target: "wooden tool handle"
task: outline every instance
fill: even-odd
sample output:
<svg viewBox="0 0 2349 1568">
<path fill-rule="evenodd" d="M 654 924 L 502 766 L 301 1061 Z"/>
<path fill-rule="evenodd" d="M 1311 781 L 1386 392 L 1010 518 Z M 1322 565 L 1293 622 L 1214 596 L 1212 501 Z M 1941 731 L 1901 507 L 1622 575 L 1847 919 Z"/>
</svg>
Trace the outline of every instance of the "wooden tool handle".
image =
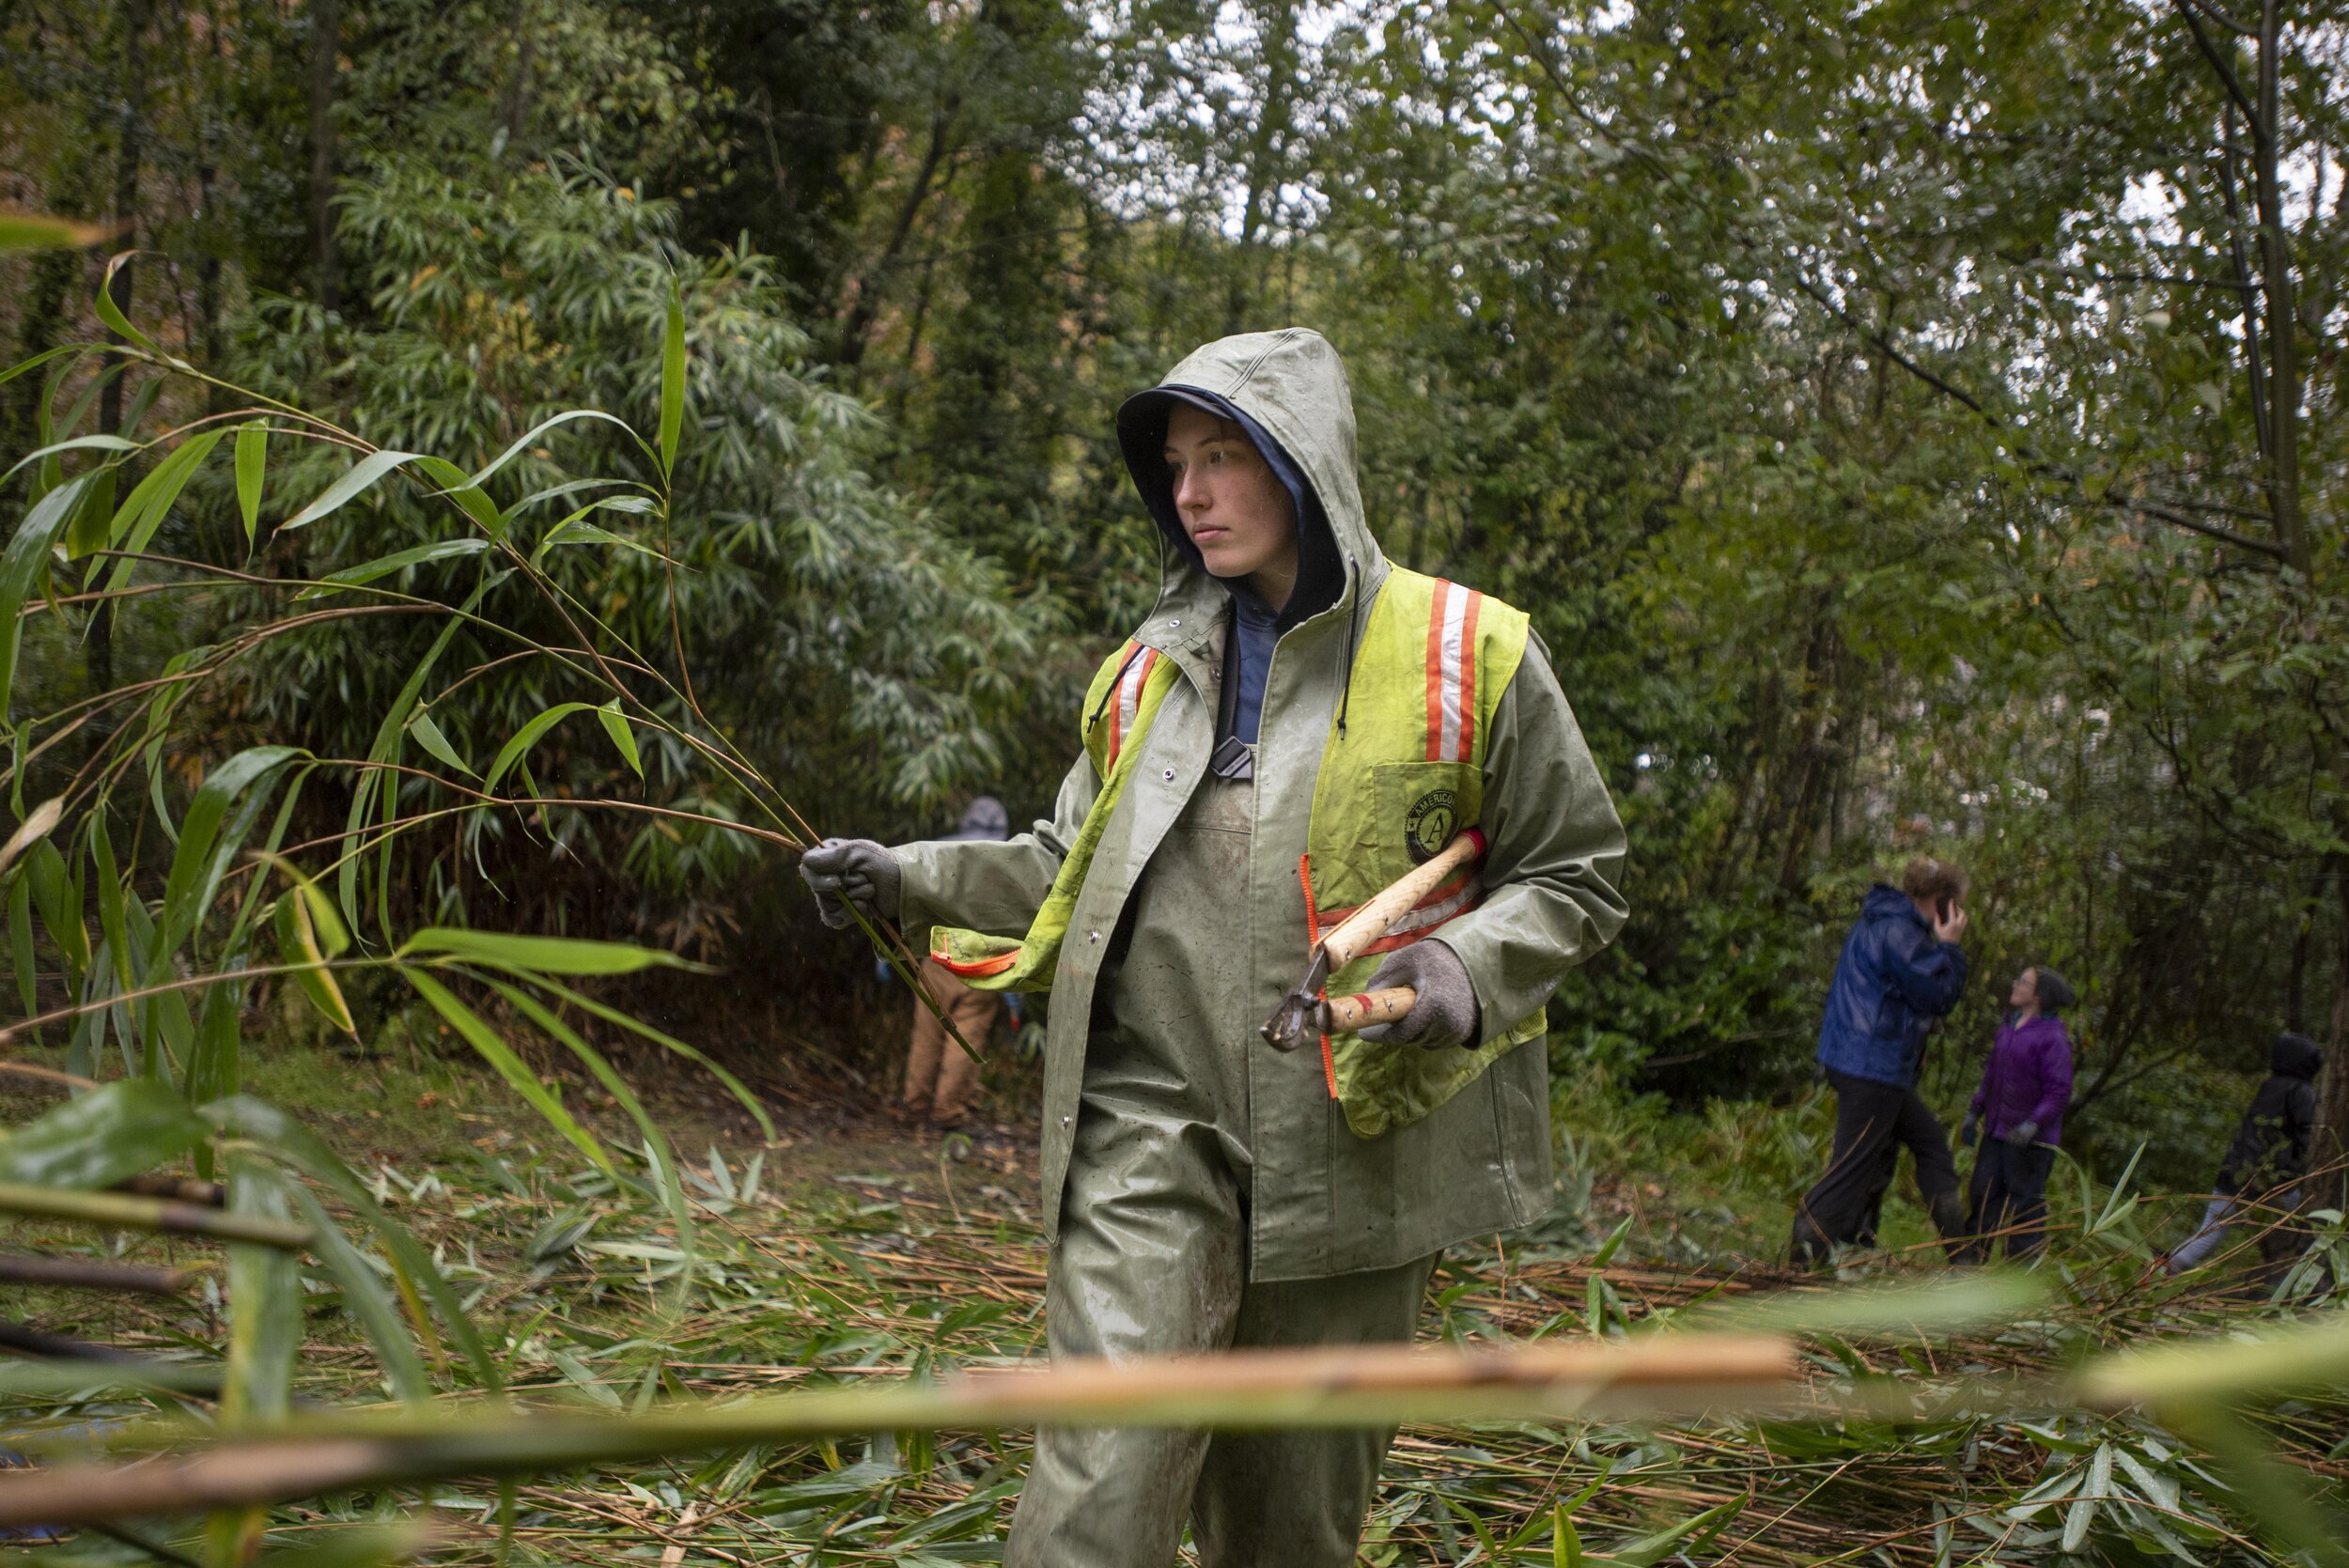
<svg viewBox="0 0 2349 1568">
<path fill-rule="evenodd" d="M 1330 1034 L 1352 1033 L 1363 1028 L 1399 1019 L 1410 1011 L 1417 1000 L 1415 989 L 1406 986 L 1330 998 L 1324 1008 L 1323 1031 Z"/>
<path fill-rule="evenodd" d="M 1446 880 L 1454 873 L 1482 854 L 1486 843 L 1481 831 L 1471 828 L 1457 833 L 1439 853 L 1379 893 L 1322 939 L 1333 974 L 1385 934 L 1389 927 Z"/>
</svg>

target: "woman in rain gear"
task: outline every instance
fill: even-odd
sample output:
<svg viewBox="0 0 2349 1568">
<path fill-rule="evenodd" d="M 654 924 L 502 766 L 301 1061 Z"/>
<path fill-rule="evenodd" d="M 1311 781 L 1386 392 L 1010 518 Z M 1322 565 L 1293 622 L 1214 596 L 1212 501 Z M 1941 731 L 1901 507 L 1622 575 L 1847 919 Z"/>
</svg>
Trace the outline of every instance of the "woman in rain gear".
<svg viewBox="0 0 2349 1568">
<path fill-rule="evenodd" d="M 1544 1004 L 1562 979 L 1620 929 L 1623 831 L 1555 675 L 1521 613 L 1485 595 L 1392 566 L 1369 534 L 1360 495 L 1351 397 L 1338 355 L 1318 334 L 1295 328 L 1210 343 L 1118 411 L 1122 451 L 1160 534 L 1161 594 L 1149 616 L 1100 667 L 1081 714 L 1083 745 L 1050 817 L 1005 844 L 827 842 L 802 862 L 829 919 L 848 921 L 844 901 L 895 918 L 972 984 L 1052 991 L 1043 1108 L 1042 1196 L 1051 1247 L 1046 1325 L 1055 1358 L 1408 1340 L 1440 1249 L 1530 1222 L 1552 1201 Z M 1014 1568 L 1164 1568 L 1189 1518 L 1204 1563 L 1349 1564 L 1390 1432 L 1221 1434 L 1115 1429 L 1042 1431 L 1003 1560 Z M 1329 993 L 1409 984 L 1418 1005 L 1393 1024 L 1283 1056 L 1256 1031 L 1304 970 L 1314 938 L 1459 832 L 1478 832 L 1485 852 L 1330 983 Z"/>
<path fill-rule="evenodd" d="M 2046 1187 L 2061 1137 L 2061 1117 L 2069 1103 L 2074 1078 L 2073 1051 L 2060 1014 L 2076 1000 L 2066 980 L 2051 969 L 2040 966 L 2023 970 L 2010 989 L 2010 1015 L 1998 1032 L 1961 1132 L 1961 1142 L 1971 1148 L 1983 1129 L 1989 1134 L 1976 1159 L 1968 1188 L 1968 1241 L 1957 1255 L 1961 1261 L 1983 1261 L 1996 1235 L 2007 1232 L 2007 1257 L 2019 1262 L 2042 1242 Z"/>
</svg>

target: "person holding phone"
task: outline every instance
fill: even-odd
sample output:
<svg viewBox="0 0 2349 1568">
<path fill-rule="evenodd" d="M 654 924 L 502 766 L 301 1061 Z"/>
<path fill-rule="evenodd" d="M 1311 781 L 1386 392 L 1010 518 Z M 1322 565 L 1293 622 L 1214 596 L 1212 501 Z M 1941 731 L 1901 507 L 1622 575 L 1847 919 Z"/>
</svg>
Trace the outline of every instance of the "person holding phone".
<svg viewBox="0 0 2349 1568">
<path fill-rule="evenodd" d="M 1834 1246 L 1862 1239 L 1905 1144 L 1914 1155 L 1918 1186 L 1944 1243 L 1954 1250 L 1966 1234 L 1964 1206 L 1946 1129 L 1915 1089 L 1932 1023 L 1953 1009 L 1968 974 L 1967 957 L 1957 944 L 1967 927 L 1965 872 L 1950 862 L 1921 855 L 1905 866 L 1898 888 L 1880 882 L 1871 888 L 1836 966 L 1819 1038 L 1817 1059 L 1837 1094 L 1837 1121 L 1828 1169 L 1797 1203 L 1792 1233 L 1792 1255 L 1799 1266 L 1824 1264 Z"/>
</svg>

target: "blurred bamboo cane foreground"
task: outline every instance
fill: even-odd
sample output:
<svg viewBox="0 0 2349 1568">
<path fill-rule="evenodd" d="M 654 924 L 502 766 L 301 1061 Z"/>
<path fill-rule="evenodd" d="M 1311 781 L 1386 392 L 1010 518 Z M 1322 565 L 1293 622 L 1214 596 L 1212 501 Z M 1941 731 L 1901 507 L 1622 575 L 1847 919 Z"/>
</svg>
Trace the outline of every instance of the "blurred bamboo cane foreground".
<svg viewBox="0 0 2349 1568">
<path fill-rule="evenodd" d="M 114 1467 L 89 1465 L 0 1478 L 0 1528 L 45 1521 L 76 1523 L 281 1502 L 326 1492 L 471 1476 L 525 1474 L 812 1436 L 891 1429 L 997 1430 L 1048 1422 L 1263 1428 L 1610 1415 L 1647 1417 L 1791 1404 L 1797 1391 L 1794 1345 L 1776 1336 L 1711 1335 L 1647 1339 L 1629 1345 L 1563 1343 L 1462 1351 L 1417 1351 L 1400 1347 L 1243 1352 L 1027 1371 L 973 1372 L 937 1385 L 807 1392 L 708 1407 L 667 1407 L 611 1418 L 555 1413 L 303 1421 L 291 1433 L 219 1446 L 179 1459 Z"/>
<path fill-rule="evenodd" d="M 230 1568 L 259 1551 L 272 1505 L 349 1495 L 498 1476 L 501 1535 L 513 1535 L 521 1479 L 739 1449 L 714 1493 L 774 1442 L 803 1438 L 842 1475 L 835 1436 L 906 1434 L 901 1452 L 929 1453 L 927 1432 L 993 1432 L 1050 1421 L 1206 1424 L 1517 1423 L 1519 1474 L 1548 1479 L 1540 1515 L 1502 1541 L 1454 1498 L 1481 1560 L 1585 1561 L 1572 1514 L 1603 1507 L 1622 1452 L 1597 1460 L 1590 1423 L 1704 1418 L 1714 1451 L 1745 1441 L 1759 1457 L 1739 1488 L 1655 1498 L 1643 1481 L 1614 1489 L 1681 1516 L 1587 1560 L 1641 1564 L 1706 1549 L 1760 1493 L 1754 1471 L 1881 1452 L 1929 1464 L 2005 1421 L 2048 1456 L 1990 1502 L 1937 1510 L 1922 1560 L 1952 1560 L 1960 1520 L 2069 1553 L 2107 1529 L 2145 1552 L 2258 1551 L 2220 1523 L 2179 1436 L 2214 1459 L 2263 1537 L 2312 1561 L 2342 1561 L 2336 1525 L 2304 1468 L 2279 1461 L 2267 1401 L 2333 1418 L 2349 1335 L 2338 1315 L 2278 1338 L 2103 1356 L 2073 1373 L 1938 1365 L 1925 1329 L 1974 1322 L 2047 1359 L 2123 1345 L 2146 1327 L 1987 1276 L 1894 1302 L 1840 1290 L 1756 1305 L 1698 1332 L 1636 1333 L 1597 1249 L 1580 1306 L 1503 1349 L 1245 1356 L 1152 1365 L 954 1374 L 945 1343 L 1009 1306 L 967 1300 L 931 1320 L 900 1381 L 726 1402 L 678 1400 L 677 1363 L 734 1359 L 725 1312 L 692 1322 L 688 1304 L 774 1264 L 730 1219 L 757 1181 L 692 1172 L 578 1020 L 631 1032 L 717 1074 L 765 1126 L 756 1098 L 691 1047 L 592 994 L 599 979 L 688 964 L 677 954 L 630 943 L 484 933 L 454 920 L 402 922 L 419 846 L 462 862 L 494 833 L 541 831 L 560 814 L 611 813 L 789 851 L 813 838 L 811 827 L 695 701 L 672 604 L 666 650 L 621 635 L 591 581 L 550 569 L 559 554 L 638 564 L 666 581 L 689 374 L 684 290 L 665 287 L 654 437 L 590 408 L 561 411 L 470 472 L 431 454 L 382 448 L 288 401 L 219 381 L 141 334 L 102 291 L 97 308 L 116 340 L 56 349 L 0 375 L 41 373 L 39 446 L 6 470 L 26 505 L 0 558 L 0 701 L 8 701 L 8 833 L 0 846 L 0 908 L 21 1010 L 0 1048 L 61 1038 L 63 1068 L 3 1062 L 67 1097 L 0 1141 L 0 1216 L 222 1249 L 217 1269 L 32 1258 L 0 1279 L 154 1294 L 206 1288 L 226 1310 L 224 1351 L 192 1362 L 10 1328 L 0 1396 L 80 1407 L 94 1389 L 122 1390 L 194 1421 L 26 1421 L 5 1440 L 52 1467 L 0 1478 L 0 1527 L 86 1523 L 148 1559 Z M 530 1105 L 581 1172 L 495 1179 L 530 1216 L 532 1259 L 565 1254 L 608 1207 L 642 1216 L 645 1237 L 610 1244 L 648 1301 L 630 1338 L 603 1337 L 599 1355 L 648 1347 L 625 1400 L 568 1350 L 546 1355 L 601 1411 L 521 1404 L 509 1387 L 542 1322 L 485 1333 L 487 1281 L 445 1234 L 428 1242 L 301 1119 L 245 1092 L 243 1016 L 257 986 L 290 986 L 333 1030 L 357 1033 L 350 987 L 363 974 L 405 986 Z M 413 622 L 434 628 L 373 722 L 363 755 L 326 756 L 220 723 L 219 684 L 301 637 Z M 28 633 L 103 651 L 129 612 L 195 599 L 228 602 L 151 675 L 20 712 Z M 640 776 L 653 748 L 709 783 L 698 806 L 570 795 L 536 776 L 533 759 L 569 724 Z M 521 663 L 558 670 L 569 692 L 470 749 L 433 715 L 453 692 Z M 359 562 L 303 558 L 316 523 L 396 489 L 440 522 L 434 536 Z M 515 1050 L 505 1026 L 531 1028 L 574 1058 L 642 1135 L 641 1150 L 611 1148 Z M 373 1379 L 325 1408 L 295 1391 L 319 1290 L 364 1336 Z M 834 1275 L 792 1263 L 825 1322 L 793 1369 L 833 1373 L 875 1265 L 815 1235 Z M 579 425 L 619 430 L 628 472 L 499 497 L 536 444 Z M 243 564 L 158 551 L 176 507 L 216 479 Z M 2087 1275 L 2135 1269 L 2125 1178 L 2099 1203 L 2081 1183 Z M 353 1564 L 419 1548 L 418 1535 L 346 1530 L 335 1561 Z M 114 429 L 82 432 L 93 408 L 134 368 L 146 377 Z M 129 1522 L 202 1516 L 197 1544 L 146 1541 Z M 1010 1483 L 999 1478 L 944 1514 L 976 1529 Z M 858 1489 L 820 1478 L 785 1487 L 784 1509 Z M 1568 1455 L 1600 1473 L 1570 1504 L 1556 1479 Z M 299 446 L 335 454 L 334 473 L 293 483 Z M 342 828 L 303 835 L 331 789 Z M 1920 1393 L 1887 1368 L 1921 1365 L 1939 1381 Z M 907 1530 L 902 1561 L 927 1557 L 926 1521 Z M 832 1545 L 834 1520 L 802 1560 L 841 1561 Z M 142 441 L 134 431 L 158 411 L 182 422 Z"/>
</svg>

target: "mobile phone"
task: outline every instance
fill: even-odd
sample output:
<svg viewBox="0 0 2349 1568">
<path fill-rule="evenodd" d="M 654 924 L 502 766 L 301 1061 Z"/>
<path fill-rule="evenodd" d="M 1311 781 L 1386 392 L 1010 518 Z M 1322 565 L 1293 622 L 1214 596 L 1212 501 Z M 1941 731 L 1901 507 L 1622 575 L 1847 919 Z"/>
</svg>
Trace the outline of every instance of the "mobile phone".
<svg viewBox="0 0 2349 1568">
<path fill-rule="evenodd" d="M 1952 917 L 1952 902 L 1946 896 L 1936 900 L 1938 923 L 1946 924 Z"/>
</svg>

